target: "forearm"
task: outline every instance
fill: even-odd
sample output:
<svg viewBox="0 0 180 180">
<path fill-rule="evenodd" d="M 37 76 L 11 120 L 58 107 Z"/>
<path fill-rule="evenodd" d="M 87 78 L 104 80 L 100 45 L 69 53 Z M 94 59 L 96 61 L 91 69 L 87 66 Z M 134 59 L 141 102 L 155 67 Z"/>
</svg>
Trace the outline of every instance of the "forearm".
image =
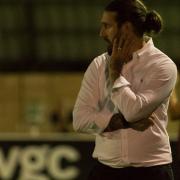
<svg viewBox="0 0 180 180">
<path fill-rule="evenodd" d="M 111 82 L 112 85 L 119 76 L 120 76 L 123 66 L 123 65 L 122 61 L 121 61 L 114 59 L 111 58 L 111 59 L 108 66 L 109 74 L 109 78 Z"/>
<path fill-rule="evenodd" d="M 165 63 L 158 66 L 152 64 L 149 71 L 145 74 L 141 74 L 141 70 L 140 68 L 133 72 L 128 73 L 130 76 L 124 76 L 120 74 L 114 83 L 112 89 L 111 95 L 111 99 L 116 107 L 118 108 L 128 122 L 135 122 L 142 119 L 149 117 L 164 101 L 166 101 L 175 85 L 177 74 L 176 66 L 172 63 Z M 123 71 L 126 75 L 126 71 Z"/>
<path fill-rule="evenodd" d="M 105 129 L 104 132 L 111 132 L 117 130 L 131 128 L 134 130 L 139 131 L 144 131 L 154 124 L 153 121 L 153 116 L 151 116 L 145 119 L 140 120 L 136 122 L 132 123 L 127 122 L 123 115 L 121 113 L 118 113 L 114 114 L 110 120 L 110 121 L 108 125 Z"/>
<path fill-rule="evenodd" d="M 75 106 L 74 110 L 73 111 L 73 127 L 75 131 L 91 134 L 100 134 L 107 126 L 113 114 L 114 113 L 110 112 L 107 108 L 105 108 L 100 111 L 98 111 L 93 108 L 89 106 Z"/>
<path fill-rule="evenodd" d="M 131 84 L 123 77 L 121 75 L 118 79 L 114 84 L 111 96 L 111 98 L 113 102 L 118 108 L 128 122 L 135 122 L 142 119 L 149 117 L 169 96 L 173 87 L 167 82 L 167 84 L 161 85 L 158 81 L 153 83 L 149 83 L 152 85 L 150 86 L 149 84 L 146 88 L 144 85 L 143 89 L 139 89 L 139 91 L 135 91 L 131 88 Z"/>
</svg>

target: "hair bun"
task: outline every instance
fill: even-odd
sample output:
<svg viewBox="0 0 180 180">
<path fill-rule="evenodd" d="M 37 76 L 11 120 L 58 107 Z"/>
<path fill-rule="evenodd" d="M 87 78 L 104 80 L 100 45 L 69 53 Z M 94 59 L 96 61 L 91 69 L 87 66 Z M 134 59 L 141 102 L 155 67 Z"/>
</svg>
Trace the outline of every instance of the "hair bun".
<svg viewBox="0 0 180 180">
<path fill-rule="evenodd" d="M 152 10 L 153 11 L 148 11 L 146 15 L 145 25 L 146 31 L 146 32 L 151 33 L 156 33 L 156 34 L 160 32 L 162 28 L 162 19 L 161 17 L 156 11 Z"/>
</svg>

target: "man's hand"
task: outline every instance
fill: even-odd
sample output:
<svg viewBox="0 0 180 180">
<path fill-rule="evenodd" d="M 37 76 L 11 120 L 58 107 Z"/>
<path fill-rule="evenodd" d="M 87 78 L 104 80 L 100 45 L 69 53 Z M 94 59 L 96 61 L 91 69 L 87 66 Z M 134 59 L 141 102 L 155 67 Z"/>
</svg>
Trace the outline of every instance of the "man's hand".
<svg viewBox="0 0 180 180">
<path fill-rule="evenodd" d="M 108 125 L 104 131 L 105 132 L 110 132 L 120 129 L 124 129 L 129 128 L 129 123 L 125 120 L 123 115 L 121 113 L 117 113 L 113 115 Z"/>
<path fill-rule="evenodd" d="M 153 116 L 151 116 L 147 119 L 140 120 L 138 121 L 133 123 L 129 123 L 131 128 L 137 131 L 144 131 L 150 127 L 150 126 L 154 125 L 153 120 L 154 119 Z"/>
<path fill-rule="evenodd" d="M 122 70 L 124 62 L 122 54 L 122 50 L 118 42 L 118 39 L 115 39 L 113 43 L 113 46 L 111 58 L 109 65 L 109 76 L 111 83 L 115 83 L 114 82 L 119 76 Z"/>
<path fill-rule="evenodd" d="M 136 45 L 136 44 L 135 40 L 131 34 L 126 35 L 128 34 L 123 33 L 120 31 L 117 38 L 115 38 L 113 42 L 113 46 L 112 50 L 111 59 L 109 65 L 109 71 L 110 79 L 112 83 L 118 78 L 122 70 L 124 63 L 125 63 L 129 62 L 132 58 L 132 54 L 134 49 Z"/>
<path fill-rule="evenodd" d="M 105 132 L 110 132 L 120 129 L 124 129 L 131 128 L 137 131 L 144 131 L 150 127 L 150 126 L 154 125 L 153 120 L 154 119 L 153 116 L 151 116 L 148 118 L 131 123 L 127 122 L 124 117 L 121 113 L 117 113 L 113 115 L 108 125 L 104 131 Z"/>
</svg>

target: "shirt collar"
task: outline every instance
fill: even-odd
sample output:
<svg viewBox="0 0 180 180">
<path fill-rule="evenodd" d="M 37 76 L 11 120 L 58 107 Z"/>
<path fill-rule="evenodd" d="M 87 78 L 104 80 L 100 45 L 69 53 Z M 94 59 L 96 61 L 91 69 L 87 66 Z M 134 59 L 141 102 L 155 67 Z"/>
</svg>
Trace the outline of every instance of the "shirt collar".
<svg viewBox="0 0 180 180">
<path fill-rule="evenodd" d="M 152 38 L 148 37 L 144 37 L 147 39 L 145 40 L 146 42 L 142 48 L 133 53 L 133 57 L 138 57 L 142 56 L 152 47 L 154 47 L 154 44 Z"/>
</svg>

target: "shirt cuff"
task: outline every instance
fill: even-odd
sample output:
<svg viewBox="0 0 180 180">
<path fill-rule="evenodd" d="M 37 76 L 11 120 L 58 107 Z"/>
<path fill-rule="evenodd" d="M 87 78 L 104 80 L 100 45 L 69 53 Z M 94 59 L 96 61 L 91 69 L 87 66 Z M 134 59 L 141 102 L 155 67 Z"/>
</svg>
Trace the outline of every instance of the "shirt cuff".
<svg viewBox="0 0 180 180">
<path fill-rule="evenodd" d="M 96 118 L 95 123 L 100 129 L 99 128 L 99 132 L 100 134 L 103 130 L 104 132 L 104 130 L 108 125 L 110 120 L 113 115 L 114 114 L 106 109 L 102 111 L 101 111 L 97 117 L 97 120 Z"/>
<path fill-rule="evenodd" d="M 127 86 L 131 84 L 122 76 L 118 76 L 120 77 L 116 79 L 112 88 L 112 90 L 114 90 L 120 88 L 124 86 Z"/>
</svg>

